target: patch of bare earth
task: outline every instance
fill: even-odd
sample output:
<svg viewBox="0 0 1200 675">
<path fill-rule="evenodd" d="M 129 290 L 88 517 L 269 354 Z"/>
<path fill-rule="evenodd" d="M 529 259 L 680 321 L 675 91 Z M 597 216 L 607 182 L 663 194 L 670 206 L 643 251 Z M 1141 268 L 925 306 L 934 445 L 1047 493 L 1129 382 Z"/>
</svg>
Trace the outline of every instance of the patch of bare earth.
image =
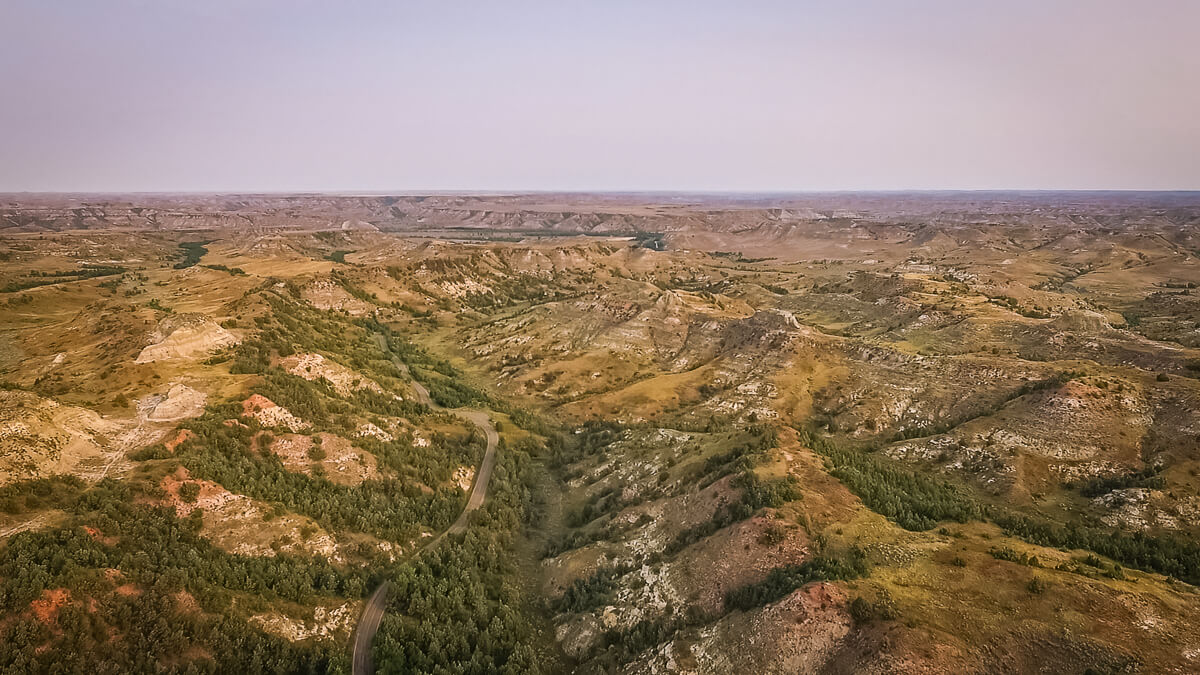
<svg viewBox="0 0 1200 675">
<path fill-rule="evenodd" d="M 88 409 L 67 405 L 23 391 L 0 391 L 0 484 L 18 480 L 58 474 L 79 473 L 80 469 L 93 470 L 107 465 L 110 446 L 130 426 L 126 422 L 106 418 Z"/>
<path fill-rule="evenodd" d="M 326 310 L 338 310 L 345 311 L 352 316 L 364 316 L 372 310 L 373 306 L 352 296 L 340 284 L 328 279 L 319 279 L 311 282 L 303 287 L 301 292 L 302 298 L 317 309 Z"/>
<path fill-rule="evenodd" d="M 206 394 L 181 383 L 175 383 L 165 395 L 154 396 L 148 403 L 152 406 L 146 416 L 147 420 L 153 422 L 174 422 L 199 416 L 203 411 L 208 398 Z"/>
<path fill-rule="evenodd" d="M 195 437 L 195 436 L 189 429 L 181 429 L 174 437 L 164 442 L 164 446 L 169 451 L 174 452 L 176 448 L 184 442 Z"/>
<path fill-rule="evenodd" d="M 175 473 L 164 477 L 161 486 L 166 494 L 167 503 L 175 508 L 178 516 L 184 517 L 196 509 L 201 509 L 203 520 L 202 534 L 218 546 L 235 554 L 253 556 L 273 556 L 279 553 L 294 553 L 324 556 L 334 562 L 345 562 L 346 555 L 337 541 L 313 520 L 293 513 L 276 514 L 273 508 L 243 495 L 237 495 L 210 481 L 191 478 L 186 469 L 180 468 Z M 199 486 L 199 494 L 193 503 L 180 498 L 180 487 L 188 482 Z"/>
<path fill-rule="evenodd" d="M 381 428 L 373 423 L 368 422 L 361 424 L 356 430 L 354 435 L 358 438 L 373 437 L 385 442 L 391 442 L 395 438 L 393 434 Z"/>
<path fill-rule="evenodd" d="M 382 387 L 371 379 L 366 378 L 334 361 L 316 353 L 306 353 L 289 356 L 280 360 L 280 365 L 289 373 L 310 381 L 325 380 L 337 393 L 346 396 L 357 390 L 366 390 L 382 393 Z"/>
<path fill-rule="evenodd" d="M 295 432 L 310 427 L 308 423 L 292 414 L 289 410 L 276 404 L 268 398 L 259 394 L 254 394 L 243 402 L 243 417 L 250 417 L 256 420 L 263 426 L 268 428 L 283 427 Z"/>
<path fill-rule="evenodd" d="M 91 526 L 84 526 L 84 531 L 95 540 L 107 546 L 113 546 L 118 542 L 117 538 L 110 535 L 106 535 L 100 530 Z"/>
<path fill-rule="evenodd" d="M 61 609 L 71 601 L 71 593 L 67 588 L 45 589 L 41 595 L 30 603 L 30 611 L 37 620 L 43 624 L 50 625 L 56 623 L 58 615 Z"/>
<path fill-rule="evenodd" d="M 847 610 L 847 595 L 836 585 L 818 582 L 801 588 L 775 603 L 747 612 L 735 612 L 704 628 L 649 650 L 624 670 L 630 674 L 685 673 L 724 673 L 789 674 L 820 672 L 838 651 L 852 630 L 852 620 Z"/>
<path fill-rule="evenodd" d="M 0 540 L 25 531 L 32 531 L 58 524 L 67 518 L 67 514 L 59 510 L 48 510 L 33 514 L 24 514 L 9 516 L 0 512 Z"/>
<path fill-rule="evenodd" d="M 149 337 L 149 343 L 139 354 L 134 363 L 142 364 L 159 361 L 199 358 L 219 349 L 237 344 L 240 339 L 217 324 L 208 317 L 202 314 L 189 313 L 172 315 L 161 320 Z"/>
<path fill-rule="evenodd" d="M 801 528 L 774 517 L 774 512 L 769 510 L 765 514 L 739 522 L 704 539 L 684 551 L 680 559 L 669 565 L 671 581 L 678 591 L 709 613 L 716 613 L 723 607 L 725 595 L 736 588 L 763 580 L 776 567 L 803 562 L 810 554 L 808 537 Z"/>
<path fill-rule="evenodd" d="M 319 445 L 312 435 L 285 434 L 275 438 L 268 449 L 280 458 L 284 466 L 291 471 L 312 475 L 315 467 L 319 467 L 326 477 L 338 484 L 357 485 L 377 475 L 375 457 L 369 453 L 355 448 L 349 440 L 329 433 L 320 433 L 315 435 Z M 313 459 L 314 455 L 322 459 Z"/>
<path fill-rule="evenodd" d="M 176 607 L 176 611 L 182 614 L 195 614 L 201 611 L 199 604 L 191 593 L 186 590 L 181 590 L 171 595 Z"/>
<path fill-rule="evenodd" d="M 462 490 L 466 491 L 470 490 L 474 480 L 475 472 L 475 468 L 471 466 L 461 466 L 454 471 L 451 481 Z"/>
<path fill-rule="evenodd" d="M 334 641 L 343 641 L 349 637 L 358 615 L 359 602 L 349 602 L 333 607 L 319 606 L 314 609 L 310 619 L 296 619 L 277 612 L 263 613 L 250 617 L 250 621 L 269 633 L 277 635 L 293 642 L 311 639 Z"/>
</svg>

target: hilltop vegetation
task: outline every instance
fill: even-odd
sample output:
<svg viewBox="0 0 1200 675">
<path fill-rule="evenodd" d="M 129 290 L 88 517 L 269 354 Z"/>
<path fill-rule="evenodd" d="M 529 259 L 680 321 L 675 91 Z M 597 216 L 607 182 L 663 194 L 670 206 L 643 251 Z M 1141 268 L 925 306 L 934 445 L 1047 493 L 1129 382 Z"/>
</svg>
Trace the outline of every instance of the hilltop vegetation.
<svg viewBox="0 0 1200 675">
<path fill-rule="evenodd" d="M 12 672 L 348 672 L 353 629 L 368 596 L 385 581 L 392 591 L 370 654 L 381 672 L 459 673 L 968 672 L 1191 672 L 1200 664 L 1200 400 L 1195 205 L 1029 197 L 965 203 L 951 196 L 885 204 L 852 197 L 827 207 L 813 197 L 780 204 L 630 205 L 615 197 L 544 206 L 532 197 L 261 199 L 148 205 L 121 218 L 154 218 L 162 230 L 105 229 L 84 215 L 12 212 L 0 248 L 9 330 L 0 340 L 0 667 Z M 461 533 L 439 539 L 466 505 L 487 445 L 483 430 L 444 409 L 484 410 L 501 438 L 486 500 Z"/>
</svg>

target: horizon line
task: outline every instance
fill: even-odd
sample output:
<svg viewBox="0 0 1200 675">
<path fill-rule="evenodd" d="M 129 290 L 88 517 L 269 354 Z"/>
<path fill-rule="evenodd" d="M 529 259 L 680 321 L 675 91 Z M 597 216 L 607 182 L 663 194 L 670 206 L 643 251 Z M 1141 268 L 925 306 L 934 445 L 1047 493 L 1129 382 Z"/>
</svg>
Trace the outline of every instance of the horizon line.
<svg viewBox="0 0 1200 675">
<path fill-rule="evenodd" d="M 68 196 L 72 195 L 109 196 L 146 195 L 150 196 L 203 195 L 248 196 L 252 195 L 293 196 L 317 195 L 366 197 L 452 195 L 492 196 L 553 195 L 614 195 L 754 196 L 874 194 L 1164 194 L 1200 194 L 1200 188 L 880 188 L 847 188 L 843 189 L 793 189 L 733 190 L 713 189 L 417 189 L 371 190 L 313 189 L 283 190 L 232 189 L 200 190 L 0 190 L 0 195 Z"/>
</svg>

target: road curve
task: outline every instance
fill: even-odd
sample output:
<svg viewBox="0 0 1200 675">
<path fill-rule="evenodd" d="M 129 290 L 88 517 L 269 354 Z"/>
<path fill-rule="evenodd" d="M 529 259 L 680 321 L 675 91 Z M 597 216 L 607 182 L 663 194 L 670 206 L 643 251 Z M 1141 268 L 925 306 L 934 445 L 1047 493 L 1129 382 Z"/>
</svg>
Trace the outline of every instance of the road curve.
<svg viewBox="0 0 1200 675">
<path fill-rule="evenodd" d="M 371 653 L 371 643 L 380 626 L 383 617 L 387 594 L 390 584 L 385 581 L 375 590 L 366 603 L 355 630 L 352 657 L 352 673 L 374 673 L 374 668 Z"/>
<path fill-rule="evenodd" d="M 412 384 L 417 400 L 431 409 L 450 413 L 470 422 L 483 431 L 486 439 L 486 449 L 475 479 L 468 501 L 461 514 L 448 529 L 440 533 L 413 553 L 414 557 L 438 545 L 445 537 L 465 531 L 472 512 L 482 506 L 486 498 L 488 485 L 496 463 L 495 453 L 498 445 L 499 436 L 486 410 L 446 409 L 432 401 L 428 391 L 420 382 L 412 378 Z M 389 584 L 386 580 L 373 593 L 365 604 L 355 631 L 352 655 L 352 675 L 369 675 L 375 671 L 371 655 L 371 644 L 383 618 Z M 406 375 L 412 377 L 408 367 L 396 357 L 392 357 L 393 364 Z M 379 333 L 373 336 L 386 353 L 387 349 L 386 338 Z"/>
</svg>

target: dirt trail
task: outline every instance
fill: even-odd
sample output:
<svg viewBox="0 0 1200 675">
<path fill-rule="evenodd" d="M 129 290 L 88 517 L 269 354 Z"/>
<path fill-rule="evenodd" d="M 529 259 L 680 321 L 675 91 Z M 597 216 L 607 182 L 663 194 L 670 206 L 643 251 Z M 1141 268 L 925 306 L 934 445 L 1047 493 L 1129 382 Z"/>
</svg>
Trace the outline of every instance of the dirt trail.
<svg viewBox="0 0 1200 675">
<path fill-rule="evenodd" d="M 15 525 L 5 530 L 0 530 L 0 540 L 18 533 L 26 531 L 39 529 L 50 521 L 56 514 L 52 512 L 44 512 L 29 520 Z"/>
<path fill-rule="evenodd" d="M 495 452 L 500 438 L 486 410 L 446 409 L 432 401 L 428 390 L 413 377 L 412 386 L 418 401 L 434 410 L 447 412 L 470 422 L 483 431 L 487 442 L 485 453 L 477 473 L 470 497 L 461 514 L 449 528 L 439 534 L 413 553 L 414 557 L 436 546 L 449 535 L 465 531 L 472 512 L 480 507 L 486 499 L 488 484 L 496 463 Z M 384 581 L 374 592 L 365 604 L 355 632 L 352 656 L 352 674 L 357 675 L 366 675 L 375 671 L 371 655 L 371 644 L 382 620 L 390 583 Z M 392 357 L 393 363 L 407 376 L 411 377 L 408 367 L 396 357 Z M 386 337 L 377 334 L 373 337 L 386 353 L 387 349 Z"/>
</svg>

